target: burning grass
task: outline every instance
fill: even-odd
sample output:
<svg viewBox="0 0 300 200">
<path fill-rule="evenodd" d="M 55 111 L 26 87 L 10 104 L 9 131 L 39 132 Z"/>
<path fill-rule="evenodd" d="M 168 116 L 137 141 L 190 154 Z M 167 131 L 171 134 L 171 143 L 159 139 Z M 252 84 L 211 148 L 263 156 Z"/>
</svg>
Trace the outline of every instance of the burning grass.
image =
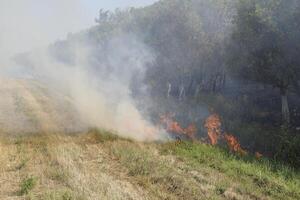
<svg viewBox="0 0 300 200">
<path fill-rule="evenodd" d="M 214 113 L 209 116 L 205 121 L 204 126 L 207 130 L 207 134 L 209 143 L 210 144 L 214 146 L 219 144 L 222 140 L 226 142 L 228 147 L 229 148 L 231 152 L 236 153 L 243 156 L 247 155 L 247 151 L 242 148 L 240 143 L 238 139 L 233 135 L 232 134 L 228 134 L 222 131 L 222 125 L 221 118 L 218 114 Z M 178 121 L 174 120 L 175 114 L 169 114 L 163 115 L 160 117 L 160 121 L 164 129 L 171 134 L 172 134 L 181 139 L 183 137 L 187 138 L 193 141 L 197 141 L 197 132 L 198 130 L 195 124 L 191 124 L 186 128 L 182 128 L 182 127 Z M 256 153 L 256 159 L 260 159 L 263 155 L 257 152 Z"/>
<path fill-rule="evenodd" d="M 194 140 L 196 139 L 197 129 L 196 125 L 194 124 L 189 124 L 187 128 L 183 128 L 178 122 L 174 120 L 175 115 L 171 113 L 167 113 L 169 114 L 163 115 L 160 117 L 160 121 L 165 130 L 170 133 L 180 137 L 186 137 L 189 139 Z"/>
<path fill-rule="evenodd" d="M 210 144 L 215 145 L 217 145 L 219 140 L 222 133 L 221 128 L 221 121 L 220 116 L 216 114 L 213 114 L 207 118 L 205 122 L 205 128 L 207 129 L 208 135 L 210 142 Z"/>
</svg>

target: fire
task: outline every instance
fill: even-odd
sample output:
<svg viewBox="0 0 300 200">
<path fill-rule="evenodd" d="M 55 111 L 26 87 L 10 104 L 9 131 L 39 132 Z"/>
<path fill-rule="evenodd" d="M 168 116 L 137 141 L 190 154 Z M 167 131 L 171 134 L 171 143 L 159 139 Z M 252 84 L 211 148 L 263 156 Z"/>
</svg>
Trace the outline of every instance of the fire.
<svg viewBox="0 0 300 200">
<path fill-rule="evenodd" d="M 237 138 L 230 134 L 224 134 L 224 137 L 228 145 L 229 149 L 233 152 L 234 152 L 238 153 L 242 155 L 246 155 L 248 153 L 244 150 L 243 150 Z"/>
<path fill-rule="evenodd" d="M 231 134 L 223 133 L 221 127 L 222 125 L 220 116 L 217 114 L 211 114 L 205 121 L 205 125 L 204 125 L 207 130 L 209 140 L 211 145 L 217 145 L 219 141 L 220 140 L 224 140 L 227 144 L 231 152 L 233 152 L 237 153 L 241 155 L 246 155 L 248 152 L 242 148 L 239 142 L 239 141 L 235 136 Z M 195 124 L 191 124 L 186 128 L 181 127 L 181 126 L 178 122 L 174 120 L 175 114 L 174 114 L 168 113 L 170 114 L 163 115 L 159 118 L 161 123 L 169 133 L 177 134 L 180 135 L 184 135 L 193 140 L 197 140 L 196 139 L 197 128 Z M 255 156 L 258 159 L 262 158 L 263 155 L 256 151 Z"/>
<path fill-rule="evenodd" d="M 196 138 L 196 136 L 197 130 L 198 132 L 196 125 L 194 124 L 192 124 L 188 126 L 184 131 L 187 136 L 193 140 L 197 139 Z"/>
<path fill-rule="evenodd" d="M 206 119 L 205 124 L 205 128 L 207 129 L 209 140 L 210 140 L 210 144 L 215 145 L 217 145 L 219 140 L 223 138 L 226 142 L 229 148 L 232 152 L 234 152 L 244 155 L 248 153 L 244 150 L 242 148 L 237 138 L 234 136 L 230 134 L 222 134 L 221 125 L 222 125 L 220 116 L 217 114 L 212 114 Z"/>
<path fill-rule="evenodd" d="M 207 118 L 205 122 L 205 128 L 207 128 L 208 134 L 208 136 L 212 145 L 216 145 L 217 144 L 219 139 L 220 139 L 221 133 L 221 121 L 220 117 L 216 114 L 213 114 Z"/>
<path fill-rule="evenodd" d="M 196 125 L 192 124 L 190 125 L 186 128 L 181 127 L 179 123 L 173 119 L 175 115 L 173 114 L 165 114 L 167 115 L 162 115 L 160 118 L 161 123 L 165 126 L 167 131 L 171 133 L 174 133 L 180 135 L 184 135 L 193 140 L 197 139 L 196 138 L 197 129 Z"/>
</svg>

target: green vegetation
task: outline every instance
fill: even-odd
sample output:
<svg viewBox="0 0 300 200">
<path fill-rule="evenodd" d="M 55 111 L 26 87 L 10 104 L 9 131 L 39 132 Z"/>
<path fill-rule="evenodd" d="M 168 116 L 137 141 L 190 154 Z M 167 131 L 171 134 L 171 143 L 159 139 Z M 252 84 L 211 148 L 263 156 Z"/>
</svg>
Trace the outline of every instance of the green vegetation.
<svg viewBox="0 0 300 200">
<path fill-rule="evenodd" d="M 74 135 L 54 135 L 50 136 L 34 135 L 23 137 L 17 144 L 12 140 L 0 145 L 1 151 L 0 160 L 7 160 L 4 166 L 0 161 L 0 177 L 6 176 L 6 173 L 15 173 L 16 179 L 12 179 L 4 183 L 0 189 L 0 195 L 4 194 L 9 196 L 14 194 L 23 195 L 30 199 L 51 199 L 67 200 L 72 199 L 77 200 L 89 199 L 95 197 L 103 199 L 241 199 L 288 199 L 295 200 L 300 198 L 300 175 L 299 171 L 282 164 L 263 158 L 258 160 L 251 155 L 243 157 L 230 153 L 226 148 L 215 147 L 199 142 L 188 142 L 180 141 L 164 143 L 146 143 L 136 142 L 121 138 L 106 131 L 95 129 L 86 133 Z M 14 156 L 19 154 L 16 145 L 20 145 L 28 158 L 26 166 L 19 169 L 15 167 L 22 161 L 22 157 Z M 16 180 L 18 176 L 24 177 L 18 187 Z M 41 140 L 46 148 L 39 148 Z M 18 160 L 5 159 L 9 156 Z M 101 138 L 114 138 L 103 141 Z M 17 196 L 17 200 L 23 196 Z"/>
<path fill-rule="evenodd" d="M 37 181 L 37 178 L 33 177 L 28 177 L 30 178 L 26 178 L 21 181 L 20 188 L 20 195 L 28 194 L 36 185 Z"/>
<path fill-rule="evenodd" d="M 133 177 L 138 183 L 146 189 L 151 189 L 159 198 L 166 197 L 166 195 L 175 194 L 183 198 L 188 196 L 195 199 L 204 198 L 211 199 L 223 197 L 229 198 L 231 194 L 238 199 L 239 194 L 244 198 L 254 198 L 258 199 L 266 197 L 273 199 L 281 199 L 285 198 L 292 199 L 296 199 L 300 198 L 300 173 L 294 169 L 282 164 L 264 158 L 258 159 L 251 155 L 241 157 L 231 153 L 226 149 L 212 146 L 197 142 L 172 142 L 164 144 L 158 144 L 153 147 L 153 144 L 143 145 L 138 145 L 133 143 L 120 140 L 108 144 L 110 154 L 124 166 L 128 169 L 128 175 Z M 169 160 L 170 156 L 175 156 L 173 160 Z M 159 155 L 154 152 L 159 149 Z M 203 185 L 194 187 L 199 183 Z M 182 171 L 187 172 L 182 175 Z M 189 173 L 194 173 L 191 177 Z M 206 189 L 202 188 L 205 184 Z"/>
<path fill-rule="evenodd" d="M 251 153 L 257 151 L 266 154 L 271 158 L 277 160 L 277 162 L 283 162 L 299 169 L 300 163 L 300 154 L 299 147 L 300 135 L 293 129 L 285 127 L 278 127 L 265 122 L 265 118 L 271 118 L 277 111 L 269 111 L 264 108 L 262 108 L 249 101 L 248 97 L 243 97 L 236 99 L 226 97 L 224 94 L 205 94 L 197 98 L 197 103 L 204 105 L 210 108 L 214 108 L 215 111 L 222 116 L 222 126 L 226 131 L 235 135 L 239 140 L 242 146 L 247 148 Z M 206 136 L 206 131 L 201 134 Z M 246 104 L 250 107 L 245 106 Z"/>
<path fill-rule="evenodd" d="M 129 143 L 125 141 L 119 141 L 119 142 L 111 144 L 110 151 L 111 155 L 115 157 L 119 160 L 122 166 L 126 167 L 128 176 L 130 176 L 142 187 L 146 190 L 149 190 L 156 198 L 163 199 L 172 199 L 176 198 L 183 199 L 187 198 L 194 199 L 200 199 L 206 197 L 205 192 L 210 193 L 209 191 L 203 188 L 197 186 L 197 182 L 191 177 L 182 173 L 175 167 L 171 165 L 170 160 L 162 158 L 161 159 L 159 155 L 155 154 L 156 149 L 152 147 L 152 145 L 141 146 L 134 143 Z"/>
<path fill-rule="evenodd" d="M 233 180 L 239 182 L 236 189 L 239 191 L 246 192 L 252 191 L 256 194 L 264 194 L 271 197 L 273 199 L 283 199 L 288 197 L 292 199 L 296 199 L 300 198 L 300 194 L 299 190 L 300 186 L 300 173 L 288 167 L 268 160 L 267 159 L 257 160 L 253 157 L 249 156 L 245 157 L 239 157 L 230 153 L 226 150 L 199 143 L 182 142 L 179 144 L 171 143 L 163 145 L 161 149 L 162 153 L 175 155 L 180 159 L 188 163 L 192 169 L 207 169 L 217 171 L 214 173 L 220 173 L 224 174 L 223 181 L 227 182 L 228 185 Z M 217 187 L 217 193 L 223 193 L 224 187 Z"/>
<path fill-rule="evenodd" d="M 66 190 L 60 190 L 62 191 L 57 191 L 49 192 L 42 196 L 42 199 L 49 200 L 73 200 L 75 199 L 70 191 Z"/>
</svg>

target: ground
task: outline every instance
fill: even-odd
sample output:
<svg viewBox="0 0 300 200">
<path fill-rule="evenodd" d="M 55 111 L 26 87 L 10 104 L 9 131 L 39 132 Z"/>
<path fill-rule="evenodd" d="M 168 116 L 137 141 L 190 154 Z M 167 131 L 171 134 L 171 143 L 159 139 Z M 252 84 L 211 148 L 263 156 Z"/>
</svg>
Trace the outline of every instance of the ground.
<svg viewBox="0 0 300 200">
<path fill-rule="evenodd" d="M 0 79 L 0 177 L 0 199 L 7 200 L 22 199 L 63 200 L 134 199 L 158 199 L 238 199 L 300 199 L 300 177 L 299 172 L 288 167 L 265 159 L 256 160 L 254 156 L 239 156 L 229 152 L 226 148 L 215 147 L 199 142 L 177 141 L 161 143 L 154 142 L 148 143 L 138 142 L 116 136 L 106 131 L 97 129 L 87 130 L 76 113 L 69 98 L 46 88 L 39 83 L 31 80 L 13 79 Z M 75 130 L 83 130 L 69 135 Z"/>
<path fill-rule="evenodd" d="M 163 144 L 155 143 L 140 143 L 120 138 L 104 131 L 91 130 L 86 133 L 73 135 L 59 134 L 38 134 L 22 136 L 2 136 L 0 146 L 0 198 L 9 200 L 18 199 L 59 199 L 63 200 L 72 199 L 202 199 L 300 199 L 300 183 L 299 174 L 286 167 L 276 167 L 267 161 L 246 160 L 232 155 L 227 151 L 197 142 L 172 142 Z"/>
<path fill-rule="evenodd" d="M 81 120 L 69 97 L 57 91 L 52 90 L 39 82 L 33 80 L 23 79 L 4 78 L 0 77 L 0 92 L 1 96 L 0 101 L 0 133 L 19 134 L 38 132 L 60 131 L 71 132 L 84 128 Z"/>
</svg>

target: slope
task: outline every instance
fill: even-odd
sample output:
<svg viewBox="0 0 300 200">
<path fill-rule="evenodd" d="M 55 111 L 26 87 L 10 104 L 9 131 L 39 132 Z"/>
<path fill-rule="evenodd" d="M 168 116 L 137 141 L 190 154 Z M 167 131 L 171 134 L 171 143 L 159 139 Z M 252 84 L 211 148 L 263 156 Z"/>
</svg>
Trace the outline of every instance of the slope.
<svg viewBox="0 0 300 200">
<path fill-rule="evenodd" d="M 263 160 L 259 161 L 236 157 L 221 149 L 211 147 L 201 143 L 179 142 L 172 142 L 164 144 L 150 143 L 140 143 L 125 139 L 119 138 L 105 131 L 91 130 L 85 133 L 73 135 L 61 134 L 39 134 L 16 137 L 12 136 L 2 136 L 0 146 L 0 199 L 284 199 L 299 199 L 300 195 L 299 191 L 300 185 L 299 173 L 285 167 L 276 165 L 268 161 Z"/>
</svg>

